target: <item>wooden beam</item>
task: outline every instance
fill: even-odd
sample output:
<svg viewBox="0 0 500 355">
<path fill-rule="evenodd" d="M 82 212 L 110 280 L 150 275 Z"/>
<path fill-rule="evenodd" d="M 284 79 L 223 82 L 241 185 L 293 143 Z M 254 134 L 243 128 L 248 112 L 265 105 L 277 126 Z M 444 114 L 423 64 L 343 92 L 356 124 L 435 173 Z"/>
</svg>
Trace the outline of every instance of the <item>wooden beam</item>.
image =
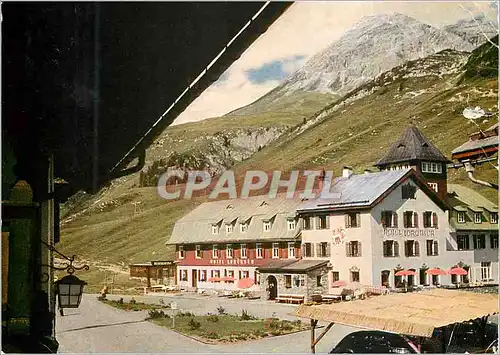
<svg viewBox="0 0 500 355">
<path fill-rule="evenodd" d="M 313 346 L 314 346 L 322 339 L 335 323 L 333 322 L 331 322 L 316 339 L 315 341 L 314 339 Z"/>
<path fill-rule="evenodd" d="M 318 320 L 311 319 L 311 353 L 315 354 L 315 328 L 318 322 Z"/>
</svg>

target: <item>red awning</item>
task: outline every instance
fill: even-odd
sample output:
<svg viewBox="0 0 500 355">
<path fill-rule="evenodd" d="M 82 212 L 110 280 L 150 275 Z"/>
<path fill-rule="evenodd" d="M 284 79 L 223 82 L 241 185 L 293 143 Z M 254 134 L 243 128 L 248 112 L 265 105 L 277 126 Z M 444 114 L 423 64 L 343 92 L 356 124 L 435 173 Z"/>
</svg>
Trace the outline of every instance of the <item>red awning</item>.
<svg viewBox="0 0 500 355">
<path fill-rule="evenodd" d="M 241 289 L 249 288 L 255 284 L 255 282 L 253 279 L 247 278 L 243 278 L 238 281 L 238 288 L 243 288 Z"/>
<path fill-rule="evenodd" d="M 228 276 L 220 278 L 220 281 L 234 281 L 235 279 L 235 278 L 231 276 Z"/>
<path fill-rule="evenodd" d="M 210 282 L 216 282 L 221 281 L 221 278 L 219 277 L 212 277 L 207 280 Z"/>
<path fill-rule="evenodd" d="M 428 274 L 436 276 L 439 275 L 447 275 L 447 273 L 446 271 L 439 268 L 433 268 L 429 269 L 425 272 Z"/>
<path fill-rule="evenodd" d="M 418 274 L 414 271 L 410 270 L 402 270 L 395 273 L 395 276 L 415 276 Z"/>
</svg>

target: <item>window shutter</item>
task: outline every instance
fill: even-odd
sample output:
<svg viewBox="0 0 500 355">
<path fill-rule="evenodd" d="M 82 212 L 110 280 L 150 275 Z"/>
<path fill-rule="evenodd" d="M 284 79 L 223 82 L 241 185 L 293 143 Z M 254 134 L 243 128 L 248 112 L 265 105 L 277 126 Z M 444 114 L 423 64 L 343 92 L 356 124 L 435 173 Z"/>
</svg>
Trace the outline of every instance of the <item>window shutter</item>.
<svg viewBox="0 0 500 355">
<path fill-rule="evenodd" d="M 360 242 L 358 242 L 358 256 L 361 257 L 362 255 L 362 243 Z"/>
<path fill-rule="evenodd" d="M 396 212 L 393 212 L 392 214 L 393 224 L 394 228 L 398 228 L 398 216 Z"/>
<path fill-rule="evenodd" d="M 302 243 L 301 249 L 301 253 L 302 253 L 301 257 L 305 257 L 306 255 L 306 247 L 305 242 L 303 245 Z"/>
<path fill-rule="evenodd" d="M 331 243 L 327 243 L 326 246 L 326 257 L 330 257 L 331 255 Z"/>
<path fill-rule="evenodd" d="M 438 242 L 439 241 L 435 241 L 433 242 L 434 248 L 434 255 L 439 255 Z"/>
<path fill-rule="evenodd" d="M 419 256 L 420 255 L 419 248 L 419 243 L 418 241 L 414 241 L 415 247 L 415 256 Z"/>
<path fill-rule="evenodd" d="M 434 212 L 432 215 L 433 221 L 433 226 L 434 228 L 438 228 L 438 218 L 437 213 Z"/>
<path fill-rule="evenodd" d="M 409 255 L 409 243 L 407 240 L 404 244 L 405 246 L 405 256 L 408 257 Z"/>
<path fill-rule="evenodd" d="M 357 213 L 356 216 L 356 227 L 360 227 L 360 213 Z"/>
<path fill-rule="evenodd" d="M 414 228 L 418 228 L 418 214 L 419 213 L 415 212 L 413 214 L 413 226 Z"/>
<path fill-rule="evenodd" d="M 349 215 L 347 214 L 345 214 L 345 227 L 348 228 L 349 228 Z"/>
<path fill-rule="evenodd" d="M 382 211 L 381 214 L 381 222 L 383 227 L 387 227 L 388 226 L 387 224 L 386 215 L 386 211 Z"/>
<path fill-rule="evenodd" d="M 326 229 L 330 229 L 330 216 L 328 215 L 325 216 L 326 222 Z"/>
<path fill-rule="evenodd" d="M 394 255 L 398 257 L 399 255 L 399 244 L 396 240 L 394 243 Z"/>
<path fill-rule="evenodd" d="M 351 242 L 347 242 L 346 245 L 346 256 L 350 256 L 350 246 Z"/>
<path fill-rule="evenodd" d="M 320 257 L 321 255 L 321 245 L 320 243 L 316 243 L 316 257 Z"/>
<path fill-rule="evenodd" d="M 408 212 L 404 212 L 403 215 L 404 228 L 407 228 L 408 226 L 408 220 L 407 215 L 408 217 Z"/>
</svg>

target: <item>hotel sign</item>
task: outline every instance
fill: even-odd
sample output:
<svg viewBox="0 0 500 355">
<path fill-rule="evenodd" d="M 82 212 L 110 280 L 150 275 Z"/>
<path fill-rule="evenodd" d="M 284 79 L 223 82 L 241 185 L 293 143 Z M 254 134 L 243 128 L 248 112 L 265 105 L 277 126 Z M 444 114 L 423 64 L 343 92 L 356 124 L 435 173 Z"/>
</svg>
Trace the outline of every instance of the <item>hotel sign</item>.
<svg viewBox="0 0 500 355">
<path fill-rule="evenodd" d="M 209 263 L 215 265 L 254 265 L 255 260 L 251 259 L 221 259 L 223 260 L 215 259 L 210 259 Z"/>
<path fill-rule="evenodd" d="M 383 231 L 383 236 L 386 237 L 403 237 L 401 238 L 410 237 L 435 237 L 435 229 L 407 229 L 389 228 L 385 228 Z"/>
</svg>

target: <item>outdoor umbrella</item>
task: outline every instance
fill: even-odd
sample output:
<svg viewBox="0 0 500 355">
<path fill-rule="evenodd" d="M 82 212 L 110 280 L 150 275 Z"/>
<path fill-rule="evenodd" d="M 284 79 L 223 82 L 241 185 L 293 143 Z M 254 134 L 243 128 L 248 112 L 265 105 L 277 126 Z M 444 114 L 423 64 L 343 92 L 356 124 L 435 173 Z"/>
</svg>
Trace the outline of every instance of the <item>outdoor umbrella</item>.
<svg viewBox="0 0 500 355">
<path fill-rule="evenodd" d="M 426 274 L 437 276 L 438 275 L 447 275 L 447 273 L 446 271 L 439 268 L 431 268 L 426 271 Z"/>
<path fill-rule="evenodd" d="M 468 271 L 460 267 L 456 267 L 451 269 L 448 272 L 448 274 L 453 275 L 468 275 Z"/>
<path fill-rule="evenodd" d="M 347 282 L 346 281 L 338 280 L 332 283 L 332 287 L 342 287 L 347 285 Z"/>
<path fill-rule="evenodd" d="M 249 288 L 255 284 L 255 282 L 253 279 L 249 278 L 243 278 L 239 280 L 238 281 L 238 288 L 243 289 Z"/>
<path fill-rule="evenodd" d="M 396 271 L 395 276 L 415 276 L 418 274 L 414 271 L 410 270 L 401 270 L 397 272 Z"/>
</svg>

